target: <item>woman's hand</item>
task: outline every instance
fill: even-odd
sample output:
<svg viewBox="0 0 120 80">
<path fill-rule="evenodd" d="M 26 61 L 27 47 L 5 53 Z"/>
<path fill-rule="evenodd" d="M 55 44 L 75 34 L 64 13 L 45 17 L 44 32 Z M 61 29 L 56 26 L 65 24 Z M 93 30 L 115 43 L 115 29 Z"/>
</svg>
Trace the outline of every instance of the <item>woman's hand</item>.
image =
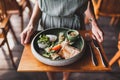
<svg viewBox="0 0 120 80">
<path fill-rule="evenodd" d="M 33 29 L 33 25 L 34 27 L 35 25 L 39 20 L 41 17 L 42 13 L 40 9 L 38 4 L 38 0 L 35 0 L 35 5 L 33 9 L 33 12 L 28 25 L 23 31 L 20 35 L 21 39 L 21 44 L 25 45 L 26 44 L 30 42 L 30 38 L 34 31 L 35 31 L 35 26 Z"/>
<path fill-rule="evenodd" d="M 92 27 L 92 31 L 93 35 L 92 34 L 93 39 L 96 39 L 100 42 L 104 41 L 103 40 L 103 32 L 99 29 L 98 25 L 94 22 L 91 23 Z"/>
<path fill-rule="evenodd" d="M 31 24 L 29 25 L 28 23 L 28 25 L 23 31 L 20 35 L 21 40 L 21 44 L 24 45 L 30 42 L 30 38 L 34 31 L 33 25 Z"/>
<path fill-rule="evenodd" d="M 87 18 L 89 19 L 92 26 L 92 28 L 93 38 L 99 40 L 97 41 L 102 42 L 103 40 L 103 34 L 101 30 L 99 28 L 97 24 L 97 22 L 95 18 L 94 9 L 92 2 L 92 0 L 88 0 L 88 6 L 85 12 Z"/>
</svg>

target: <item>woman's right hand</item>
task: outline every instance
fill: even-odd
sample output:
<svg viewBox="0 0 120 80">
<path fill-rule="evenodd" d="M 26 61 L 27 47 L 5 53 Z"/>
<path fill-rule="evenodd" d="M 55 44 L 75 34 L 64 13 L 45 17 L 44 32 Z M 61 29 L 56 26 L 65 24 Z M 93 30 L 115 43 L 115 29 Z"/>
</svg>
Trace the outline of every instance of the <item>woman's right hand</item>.
<svg viewBox="0 0 120 80">
<path fill-rule="evenodd" d="M 28 25 L 23 31 L 20 35 L 21 40 L 21 44 L 24 45 L 30 42 L 30 38 L 34 31 L 33 25 L 31 24 L 29 25 L 28 23 Z"/>
</svg>

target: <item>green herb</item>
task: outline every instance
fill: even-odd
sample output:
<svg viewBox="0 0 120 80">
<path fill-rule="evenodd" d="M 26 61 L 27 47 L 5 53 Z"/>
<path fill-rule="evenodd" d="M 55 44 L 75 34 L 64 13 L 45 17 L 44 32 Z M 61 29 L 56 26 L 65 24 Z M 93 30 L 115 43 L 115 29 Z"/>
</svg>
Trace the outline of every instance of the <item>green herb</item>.
<svg viewBox="0 0 120 80">
<path fill-rule="evenodd" d="M 41 54 L 45 57 L 50 58 L 50 53 L 45 52 L 46 53 Z"/>
<path fill-rule="evenodd" d="M 49 58 L 50 56 L 51 55 L 43 54 L 43 56 Z"/>
<path fill-rule="evenodd" d="M 40 39 L 36 42 L 45 44 L 48 43 L 46 44 L 50 43 L 49 39 L 50 38 L 45 35 L 40 35 L 39 38 Z"/>
</svg>

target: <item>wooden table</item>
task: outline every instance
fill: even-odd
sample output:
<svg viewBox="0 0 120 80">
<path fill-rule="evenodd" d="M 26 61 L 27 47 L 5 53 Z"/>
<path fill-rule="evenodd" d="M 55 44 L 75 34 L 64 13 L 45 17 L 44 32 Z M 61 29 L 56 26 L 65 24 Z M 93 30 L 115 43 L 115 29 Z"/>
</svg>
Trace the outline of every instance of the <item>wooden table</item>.
<svg viewBox="0 0 120 80">
<path fill-rule="evenodd" d="M 28 45 L 25 45 L 22 55 L 18 68 L 18 70 L 16 71 L 21 72 L 48 72 L 46 71 L 55 72 L 64 72 L 62 71 L 71 72 L 98 72 L 109 71 L 111 70 L 110 66 L 106 67 L 103 66 L 99 55 L 96 53 L 97 61 L 98 59 L 99 64 L 98 66 L 94 66 L 91 59 L 90 52 L 88 52 L 87 48 L 84 53 L 84 54 L 81 59 L 80 59 L 74 63 L 70 65 L 66 66 L 60 67 L 51 66 L 44 64 L 36 59 L 33 55 L 31 51 L 31 47 L 29 43 Z M 87 33 L 91 33 L 88 31 L 80 31 L 80 33 L 84 38 L 84 34 Z M 105 53 L 101 45 L 102 53 L 106 59 L 107 60 Z"/>
</svg>

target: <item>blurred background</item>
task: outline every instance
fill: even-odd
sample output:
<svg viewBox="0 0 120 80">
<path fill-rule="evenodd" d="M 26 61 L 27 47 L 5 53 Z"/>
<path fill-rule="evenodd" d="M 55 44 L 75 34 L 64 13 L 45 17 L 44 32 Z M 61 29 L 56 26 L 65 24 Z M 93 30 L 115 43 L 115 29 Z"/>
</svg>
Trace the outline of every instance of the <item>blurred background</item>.
<svg viewBox="0 0 120 80">
<path fill-rule="evenodd" d="M 45 73 L 43 72 L 17 72 L 15 68 L 14 69 L 15 64 L 17 67 L 21 58 L 22 52 L 24 48 L 20 43 L 20 34 L 22 31 L 27 25 L 30 19 L 35 1 L 36 0 L 0 0 L 0 80 L 43 80 L 47 80 L 47 77 Z M 120 0 L 92 0 L 94 7 L 95 15 L 97 19 L 98 23 L 100 27 L 104 33 L 104 38 L 103 45 L 105 52 L 110 64 L 111 64 L 112 70 L 109 72 L 101 72 L 91 73 L 72 73 L 71 77 L 70 75 L 70 80 L 119 80 L 120 78 L 120 54 L 119 50 L 120 46 L 120 41 L 119 43 L 120 37 L 119 33 L 120 27 Z M 86 27 L 87 30 L 89 30 L 91 26 L 88 22 L 87 19 L 85 19 Z M 57 75 L 58 80 L 61 80 L 63 74 L 59 73 L 55 75 Z"/>
</svg>

